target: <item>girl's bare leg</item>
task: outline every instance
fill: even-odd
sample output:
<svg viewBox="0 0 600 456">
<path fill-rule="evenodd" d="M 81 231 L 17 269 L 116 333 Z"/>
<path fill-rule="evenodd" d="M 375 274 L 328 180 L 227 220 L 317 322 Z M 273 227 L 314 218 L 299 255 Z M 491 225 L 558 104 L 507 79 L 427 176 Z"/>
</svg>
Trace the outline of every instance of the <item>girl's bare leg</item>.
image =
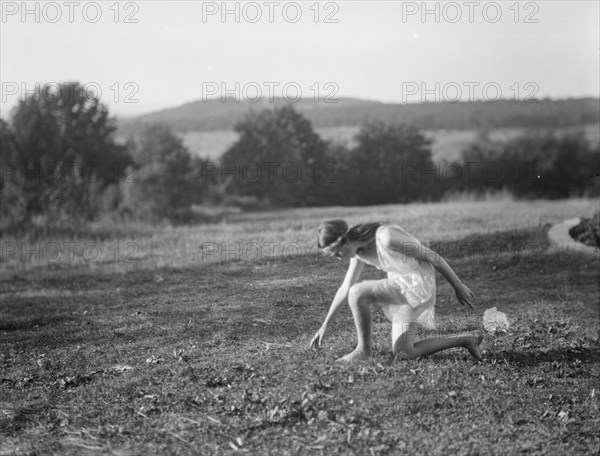
<svg viewBox="0 0 600 456">
<path fill-rule="evenodd" d="M 454 335 L 430 337 L 416 340 L 416 331 L 417 325 L 414 321 L 413 315 L 414 309 L 407 304 L 394 311 L 396 321 L 393 325 L 393 353 L 404 352 L 411 358 L 428 355 L 443 350 L 456 347 L 465 347 L 473 357 L 481 361 L 481 355 L 479 346 L 483 339 L 482 333 L 476 332 L 467 332 Z M 354 351 L 337 360 L 345 362 L 368 359 L 372 352 L 372 337 L 371 333 L 372 319 L 371 305 L 378 299 L 372 288 L 378 283 L 374 281 L 365 281 L 351 286 L 348 298 L 349 306 L 353 315 L 358 339 L 357 346 Z"/>
<path fill-rule="evenodd" d="M 401 351 L 407 354 L 411 359 L 432 354 L 436 352 L 451 348 L 460 347 L 466 348 L 473 357 L 480 361 L 482 360 L 479 346 L 483 339 L 483 335 L 477 331 L 461 333 L 453 335 L 430 337 L 416 340 L 416 323 L 400 322 L 395 322 L 393 332 L 393 353 L 395 354 Z"/>
<path fill-rule="evenodd" d="M 349 306 L 353 315 L 358 339 L 357 346 L 354 351 L 337 360 L 347 362 L 351 361 L 368 359 L 371 355 L 372 351 L 372 332 L 371 334 L 372 318 L 371 305 L 373 301 L 372 286 L 370 282 L 366 281 L 354 285 L 351 287 L 348 298 Z"/>
</svg>

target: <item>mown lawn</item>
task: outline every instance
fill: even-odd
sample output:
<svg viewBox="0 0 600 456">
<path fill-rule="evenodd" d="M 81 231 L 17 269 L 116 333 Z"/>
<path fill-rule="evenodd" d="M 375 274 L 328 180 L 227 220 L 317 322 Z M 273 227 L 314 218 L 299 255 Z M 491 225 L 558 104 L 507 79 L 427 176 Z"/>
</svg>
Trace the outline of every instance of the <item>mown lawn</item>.
<svg viewBox="0 0 600 456">
<path fill-rule="evenodd" d="M 345 270 L 345 264 L 311 255 L 226 262 L 201 262 L 187 267 L 147 267 L 121 272 L 78 270 L 53 273 L 52 268 L 18 272 L 2 280 L 0 312 L 1 360 L 0 454 L 318 454 L 443 454 L 597 454 L 600 448 L 598 336 L 600 266 L 597 258 L 547 250 L 546 224 L 531 224 L 500 230 L 485 229 L 430 240 L 441 251 L 452 252 L 451 266 L 476 294 L 476 315 L 468 316 L 458 307 L 448 284 L 438 275 L 437 321 L 439 333 L 480 327 L 482 310 L 495 306 L 508 315 L 511 325 L 507 333 L 485 335 L 483 364 L 475 363 L 464 350 L 452 350 L 415 361 L 390 354 L 390 325 L 378 310 L 374 318 L 375 356 L 371 361 L 342 366 L 333 360 L 353 349 L 356 335 L 349 310 L 344 310 L 330 332 L 321 353 L 308 350 L 309 341 L 321 323 Z M 381 272 L 368 268 L 365 278 L 381 278 Z"/>
</svg>

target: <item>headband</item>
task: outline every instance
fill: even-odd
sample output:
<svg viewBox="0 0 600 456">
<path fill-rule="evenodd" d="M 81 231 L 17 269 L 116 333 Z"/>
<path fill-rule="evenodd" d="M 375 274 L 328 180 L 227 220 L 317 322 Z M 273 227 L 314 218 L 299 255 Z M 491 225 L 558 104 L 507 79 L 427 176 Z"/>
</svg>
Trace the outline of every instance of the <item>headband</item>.
<svg viewBox="0 0 600 456">
<path fill-rule="evenodd" d="M 324 247 L 320 247 L 326 254 L 330 254 L 334 252 L 335 250 L 336 249 L 346 241 L 346 233 L 345 233 L 340 236 L 332 243 Z"/>
</svg>

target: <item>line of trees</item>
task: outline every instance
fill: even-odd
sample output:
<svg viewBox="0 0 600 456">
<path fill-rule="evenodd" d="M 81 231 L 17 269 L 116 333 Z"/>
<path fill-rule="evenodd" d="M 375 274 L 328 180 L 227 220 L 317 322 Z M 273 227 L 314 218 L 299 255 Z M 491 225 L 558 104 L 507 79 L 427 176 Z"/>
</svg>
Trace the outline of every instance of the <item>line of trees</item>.
<svg viewBox="0 0 600 456">
<path fill-rule="evenodd" d="M 463 151 L 461 160 L 456 162 L 433 162 L 431 142 L 420 129 L 410 125 L 375 122 L 364 124 L 356 135 L 354 148 L 321 140 L 313 130 L 310 123 L 290 106 L 251 114 L 235 128 L 240 137 L 222 157 L 221 171 L 236 169 L 235 177 L 220 175 L 226 194 L 253 198 L 267 206 L 274 205 L 298 206 L 309 205 L 367 205 L 439 200 L 452 193 L 484 194 L 491 192 L 507 192 L 518 198 L 560 198 L 599 195 L 600 148 L 588 141 L 583 133 L 556 135 L 551 132 L 533 132 L 502 142 L 491 142 L 487 130 L 481 130 L 477 140 Z M 281 173 L 275 172 L 271 181 L 266 178 L 263 167 L 268 163 L 280 165 Z M 306 179 L 298 182 L 286 172 L 294 163 Z M 255 169 L 263 174 L 250 177 L 248 170 Z"/>
<path fill-rule="evenodd" d="M 430 140 L 417 128 L 405 125 L 389 125 L 380 122 L 365 124 L 356 136 L 357 146 L 349 150 L 345 145 L 324 141 L 314 132 L 310 123 L 290 106 L 283 107 L 251 114 L 235 127 L 240 138 L 227 150 L 222 159 L 220 180 L 225 182 L 223 170 L 231 170 L 237 167 L 235 178 L 229 178 L 226 182 L 225 190 L 228 194 L 255 198 L 265 205 L 306 206 L 346 205 L 365 205 L 407 202 L 432 198 L 432 188 L 426 189 L 417 173 L 408 173 L 407 164 L 412 163 L 433 168 Z M 258 170 L 253 177 L 249 176 L 250 169 Z"/>
<path fill-rule="evenodd" d="M 557 137 L 551 133 L 526 135 L 501 143 L 493 143 L 484 135 L 466 150 L 460 163 L 433 163 L 430 140 L 415 126 L 375 122 L 364 125 L 356 136 L 356 147 L 325 141 L 313 130 L 311 123 L 290 105 L 250 113 L 235 126 L 239 139 L 227 150 L 219 163 L 192 157 L 179 136 L 166 124 L 150 125 L 124 145 L 115 142 L 116 123 L 102 103 L 85 95 L 77 83 L 64 83 L 46 96 L 30 96 L 19 103 L 8 122 L 0 119 L 0 230 L 27 230 L 35 225 L 49 227 L 88 221 L 107 216 L 155 221 L 163 219 L 182 222 L 191 220 L 193 206 L 203 204 L 254 207 L 276 207 L 383 204 L 438 200 L 450 192 L 503 190 L 524 198 L 554 198 L 598 194 L 599 150 L 579 134 Z"/>
<path fill-rule="evenodd" d="M 495 143 L 488 141 L 482 141 L 471 145 L 462 152 L 462 179 L 455 184 L 455 189 L 480 192 L 506 190 L 517 198 L 528 199 L 543 198 L 554 199 L 579 196 L 597 196 L 600 182 L 600 151 L 597 144 L 594 148 L 583 134 L 574 133 L 558 137 L 550 132 L 525 134 L 509 141 Z M 486 171 L 476 172 L 472 170 L 475 164 Z"/>
</svg>

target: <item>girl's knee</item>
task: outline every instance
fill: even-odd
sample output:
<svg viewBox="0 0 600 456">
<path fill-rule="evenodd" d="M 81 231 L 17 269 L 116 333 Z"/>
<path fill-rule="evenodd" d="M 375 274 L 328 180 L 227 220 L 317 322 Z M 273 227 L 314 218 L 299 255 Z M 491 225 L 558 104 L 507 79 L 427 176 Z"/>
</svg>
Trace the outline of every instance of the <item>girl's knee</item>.
<svg viewBox="0 0 600 456">
<path fill-rule="evenodd" d="M 368 300 L 371 293 L 371 288 L 368 284 L 362 283 L 358 283 L 351 286 L 349 291 L 348 298 L 350 304 L 364 302 Z"/>
<path fill-rule="evenodd" d="M 411 359 L 417 358 L 419 355 L 414 347 L 414 341 L 408 337 L 404 337 L 407 335 L 402 335 L 396 339 L 393 345 L 393 354 L 398 354 L 401 352 L 407 355 Z"/>
</svg>

